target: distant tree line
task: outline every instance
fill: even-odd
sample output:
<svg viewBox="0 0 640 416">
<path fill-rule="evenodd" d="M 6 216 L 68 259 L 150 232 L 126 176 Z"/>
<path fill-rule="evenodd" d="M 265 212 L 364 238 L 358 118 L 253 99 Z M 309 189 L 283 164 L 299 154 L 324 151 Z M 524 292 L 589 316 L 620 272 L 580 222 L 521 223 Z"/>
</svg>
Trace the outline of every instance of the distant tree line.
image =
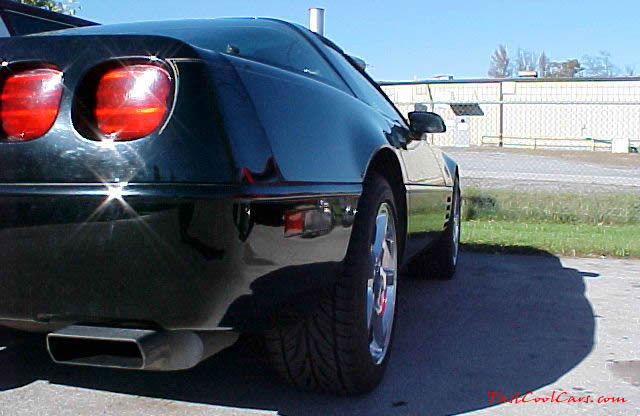
<svg viewBox="0 0 640 416">
<path fill-rule="evenodd" d="M 489 76 L 495 78 L 506 78 L 518 75 L 518 71 L 537 71 L 538 78 L 563 78 L 586 77 L 600 77 L 604 78 L 635 75 L 635 68 L 627 65 L 623 71 L 612 62 L 610 53 L 606 51 L 601 51 L 596 55 L 585 55 L 580 59 L 570 59 L 562 61 L 551 61 L 544 52 L 538 53 L 519 48 L 513 57 L 509 54 L 505 45 L 499 45 L 490 57 Z"/>
</svg>

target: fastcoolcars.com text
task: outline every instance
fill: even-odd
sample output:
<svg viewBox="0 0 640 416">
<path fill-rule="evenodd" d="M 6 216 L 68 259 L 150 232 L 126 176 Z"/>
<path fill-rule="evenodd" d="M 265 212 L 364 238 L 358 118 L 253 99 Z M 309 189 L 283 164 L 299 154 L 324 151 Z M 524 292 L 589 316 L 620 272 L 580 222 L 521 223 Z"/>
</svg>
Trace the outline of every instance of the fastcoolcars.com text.
<svg viewBox="0 0 640 416">
<path fill-rule="evenodd" d="M 590 395 L 580 396 L 575 396 L 563 391 L 558 393 L 554 390 L 551 396 L 534 396 L 532 391 L 522 395 L 519 393 L 508 398 L 500 392 L 488 392 L 490 399 L 490 403 L 513 403 L 517 404 L 524 403 L 576 403 L 595 404 L 618 403 L 626 403 L 627 401 L 624 397 L 604 396 L 594 396 Z"/>
</svg>

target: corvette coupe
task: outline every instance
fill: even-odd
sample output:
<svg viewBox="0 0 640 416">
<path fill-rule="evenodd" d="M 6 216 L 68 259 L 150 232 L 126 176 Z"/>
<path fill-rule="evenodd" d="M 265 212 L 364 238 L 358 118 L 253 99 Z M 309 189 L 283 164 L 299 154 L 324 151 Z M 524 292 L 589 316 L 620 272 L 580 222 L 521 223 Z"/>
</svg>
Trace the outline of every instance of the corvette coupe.
<svg viewBox="0 0 640 416">
<path fill-rule="evenodd" d="M 460 230 L 460 191 L 456 163 L 425 140 L 429 134 L 445 131 L 443 119 L 431 112 L 411 112 L 407 121 L 366 73 L 363 64 L 327 39 L 300 26 L 279 20 L 258 18 L 228 18 L 88 26 L 0 39 L 0 325 L 20 330 L 45 332 L 49 354 L 56 363 L 129 369 L 169 371 L 189 368 L 234 342 L 241 332 L 262 332 L 276 371 L 298 388 L 346 394 L 370 391 L 381 380 L 389 355 L 401 276 L 450 279 L 456 268 Z"/>
</svg>

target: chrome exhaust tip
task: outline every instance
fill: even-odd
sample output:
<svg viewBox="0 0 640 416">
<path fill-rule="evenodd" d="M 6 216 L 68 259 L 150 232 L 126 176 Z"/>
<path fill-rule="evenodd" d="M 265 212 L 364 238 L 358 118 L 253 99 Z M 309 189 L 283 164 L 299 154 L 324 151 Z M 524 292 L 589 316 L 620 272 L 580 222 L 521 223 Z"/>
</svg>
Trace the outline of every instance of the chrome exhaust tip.
<svg viewBox="0 0 640 416">
<path fill-rule="evenodd" d="M 47 350 L 55 363 L 110 368 L 161 371 L 171 371 L 191 368 L 214 353 L 232 344 L 237 338 L 237 333 L 207 333 L 206 337 L 216 337 L 221 342 L 204 342 L 201 336 L 192 331 L 158 331 L 142 329 L 98 327 L 75 325 L 47 334 Z"/>
</svg>

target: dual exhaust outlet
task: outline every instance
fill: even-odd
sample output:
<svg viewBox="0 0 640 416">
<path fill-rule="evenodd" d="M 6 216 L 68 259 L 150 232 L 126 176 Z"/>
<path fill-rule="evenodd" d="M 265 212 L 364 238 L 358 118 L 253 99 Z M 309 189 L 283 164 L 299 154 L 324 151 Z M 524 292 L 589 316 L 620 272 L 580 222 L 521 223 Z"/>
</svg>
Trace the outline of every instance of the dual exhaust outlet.
<svg viewBox="0 0 640 416">
<path fill-rule="evenodd" d="M 225 331 L 198 333 L 186 330 L 168 331 L 160 331 L 141 329 L 98 327 L 76 325 L 67 327 L 47 335 L 47 350 L 55 363 L 112 368 L 159 371 L 173 371 L 191 368 L 210 356 L 231 345 L 238 339 L 238 333 Z"/>
</svg>

